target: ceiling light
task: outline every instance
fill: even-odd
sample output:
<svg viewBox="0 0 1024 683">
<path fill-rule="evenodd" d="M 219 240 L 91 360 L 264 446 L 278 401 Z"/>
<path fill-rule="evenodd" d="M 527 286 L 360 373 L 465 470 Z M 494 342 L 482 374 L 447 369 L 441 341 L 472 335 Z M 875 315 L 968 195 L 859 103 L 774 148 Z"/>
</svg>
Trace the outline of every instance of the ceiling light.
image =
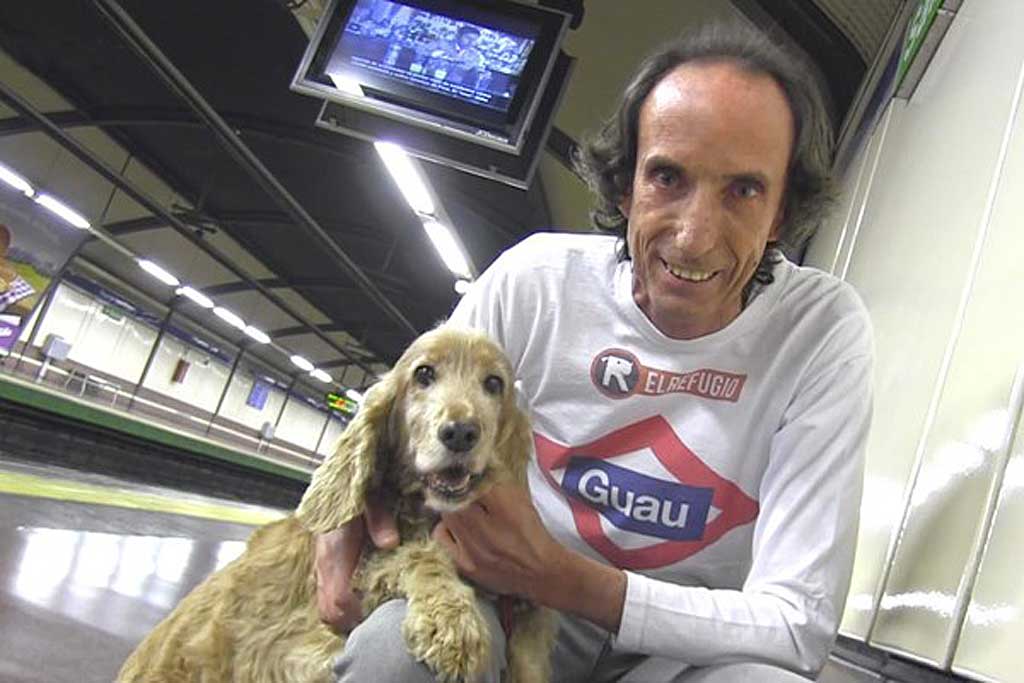
<svg viewBox="0 0 1024 683">
<path fill-rule="evenodd" d="M 218 306 L 213 309 L 213 313 L 231 326 L 241 330 L 245 329 L 247 325 L 240 317 L 231 311 L 222 307 Z"/>
<path fill-rule="evenodd" d="M 471 285 L 471 281 L 464 279 L 457 279 L 454 284 L 454 289 L 458 294 L 463 295 L 468 292 Z"/>
<path fill-rule="evenodd" d="M 35 197 L 35 201 L 73 226 L 80 229 L 86 230 L 91 227 L 90 223 L 81 215 L 51 196 L 46 194 L 40 194 Z"/>
<path fill-rule="evenodd" d="M 307 372 L 311 372 L 315 369 L 313 364 L 310 361 L 299 355 L 293 355 L 289 358 L 294 365 Z"/>
<path fill-rule="evenodd" d="M 345 396 L 358 403 L 361 403 L 363 400 L 363 394 L 356 390 L 351 388 L 346 390 Z"/>
<path fill-rule="evenodd" d="M 256 341 L 261 344 L 267 344 L 271 341 L 269 336 L 261 330 L 250 325 L 245 327 L 243 330 L 245 334 Z"/>
<path fill-rule="evenodd" d="M 333 382 L 333 378 L 329 374 L 324 371 L 320 369 L 315 369 L 310 372 L 312 377 L 324 383 L 329 383 Z"/>
<path fill-rule="evenodd" d="M 24 194 L 29 197 L 33 197 L 35 192 L 30 183 L 25 179 L 16 173 L 4 166 L 0 164 L 0 180 L 14 189 Z"/>
<path fill-rule="evenodd" d="M 186 297 L 203 308 L 213 308 L 214 304 L 211 299 L 197 290 L 190 286 L 185 286 L 176 290 L 177 295 Z"/>
<path fill-rule="evenodd" d="M 138 265 L 149 274 L 166 285 L 176 287 L 180 285 L 180 281 L 176 277 L 153 262 L 145 259 L 137 259 Z"/>
<path fill-rule="evenodd" d="M 433 214 L 435 209 L 431 195 L 412 158 L 399 146 L 393 143 L 385 142 L 375 142 L 374 146 L 407 202 L 416 213 L 429 215 Z"/>
<path fill-rule="evenodd" d="M 449 228 L 436 221 L 428 220 L 424 222 L 424 227 L 435 248 L 450 271 L 465 279 L 471 278 L 470 268 L 460 246 L 453 235 Z"/>
</svg>

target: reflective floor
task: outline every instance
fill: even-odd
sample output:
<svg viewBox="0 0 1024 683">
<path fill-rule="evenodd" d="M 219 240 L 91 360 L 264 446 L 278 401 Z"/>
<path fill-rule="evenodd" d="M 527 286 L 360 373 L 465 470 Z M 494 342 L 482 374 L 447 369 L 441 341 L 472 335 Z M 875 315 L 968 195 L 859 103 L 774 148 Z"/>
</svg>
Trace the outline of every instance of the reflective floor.
<svg viewBox="0 0 1024 683">
<path fill-rule="evenodd" d="M 201 579 L 239 554 L 252 527 L 183 515 L 61 501 L 29 496 L 0 494 L 0 634 L 0 680 L 4 683 L 75 683 L 112 681 L 122 661 L 145 634 Z"/>
<path fill-rule="evenodd" d="M 0 683 L 111 683 L 124 659 L 149 630 L 198 582 L 239 554 L 254 526 L 207 519 L 187 514 L 174 514 L 120 506 L 57 500 L 35 494 L 0 494 Z M 46 479 L 70 490 L 74 485 L 107 486 L 126 496 L 137 490 L 148 504 L 161 495 L 178 503 L 185 498 L 207 513 L 210 505 L 237 505 L 150 487 L 139 487 L 100 476 L 10 462 L 0 457 L 0 484 L 16 477 Z M 876 683 L 884 679 L 837 663 L 830 664 L 819 680 L 824 683 Z M 253 514 L 252 506 L 244 506 L 246 514 Z M 278 512 L 262 509 L 264 515 Z"/>
</svg>

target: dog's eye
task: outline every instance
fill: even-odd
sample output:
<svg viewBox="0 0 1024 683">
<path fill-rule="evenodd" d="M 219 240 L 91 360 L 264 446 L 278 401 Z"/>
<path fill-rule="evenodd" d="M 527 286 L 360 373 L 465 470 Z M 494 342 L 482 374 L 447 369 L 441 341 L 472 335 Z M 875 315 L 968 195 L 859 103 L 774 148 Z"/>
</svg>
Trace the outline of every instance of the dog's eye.
<svg viewBox="0 0 1024 683">
<path fill-rule="evenodd" d="M 504 389 L 504 381 L 499 377 L 495 375 L 490 375 L 484 380 L 483 385 L 486 392 L 493 395 L 500 395 Z"/>
<path fill-rule="evenodd" d="M 416 368 L 414 372 L 414 379 L 421 387 L 426 387 L 432 384 L 436 377 L 435 371 L 433 367 L 428 365 L 421 365 Z"/>
</svg>

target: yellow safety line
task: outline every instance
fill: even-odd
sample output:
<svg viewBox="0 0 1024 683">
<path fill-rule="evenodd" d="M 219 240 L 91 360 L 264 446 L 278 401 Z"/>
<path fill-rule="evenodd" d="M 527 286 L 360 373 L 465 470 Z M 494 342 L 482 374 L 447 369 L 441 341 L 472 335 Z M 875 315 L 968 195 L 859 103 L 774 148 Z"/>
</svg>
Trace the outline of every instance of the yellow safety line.
<svg viewBox="0 0 1024 683">
<path fill-rule="evenodd" d="M 283 517 L 285 513 L 253 506 L 223 504 L 187 498 L 180 498 L 95 485 L 63 479 L 55 479 L 11 472 L 0 472 L 0 493 L 127 508 L 183 515 L 250 525 L 262 525 Z"/>
</svg>

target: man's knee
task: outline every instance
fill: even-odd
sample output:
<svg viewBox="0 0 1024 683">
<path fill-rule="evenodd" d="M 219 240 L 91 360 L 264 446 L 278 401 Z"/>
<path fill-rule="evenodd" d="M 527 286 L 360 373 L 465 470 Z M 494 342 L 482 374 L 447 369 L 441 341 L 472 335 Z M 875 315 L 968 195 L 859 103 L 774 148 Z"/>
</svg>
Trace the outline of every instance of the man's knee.
<svg viewBox="0 0 1024 683">
<path fill-rule="evenodd" d="M 336 659 L 334 669 L 338 683 L 350 683 L 370 681 L 412 683 L 434 683 L 436 678 L 426 665 L 414 658 L 409 652 L 402 633 L 402 623 L 405 617 L 407 606 L 405 599 L 396 599 L 383 604 L 371 613 L 349 636 L 344 649 Z M 482 602 L 478 603 L 492 633 L 491 664 L 480 678 L 480 683 L 497 683 L 505 665 L 504 636 L 496 612 L 490 604 Z"/>
<path fill-rule="evenodd" d="M 686 683 L 807 683 L 810 679 L 785 669 L 761 663 L 737 663 L 724 665 L 689 670 L 682 680 Z"/>
</svg>

